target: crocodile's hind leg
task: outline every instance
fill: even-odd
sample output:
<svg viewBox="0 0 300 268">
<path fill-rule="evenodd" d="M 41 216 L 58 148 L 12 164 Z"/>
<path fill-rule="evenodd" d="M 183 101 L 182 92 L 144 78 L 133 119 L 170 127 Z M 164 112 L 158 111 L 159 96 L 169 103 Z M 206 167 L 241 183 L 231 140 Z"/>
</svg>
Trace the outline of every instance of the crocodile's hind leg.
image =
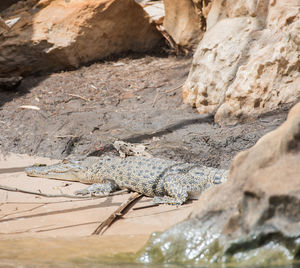
<svg viewBox="0 0 300 268">
<path fill-rule="evenodd" d="M 166 193 L 166 195 L 161 197 L 162 196 L 156 196 L 152 199 L 155 204 L 161 204 L 178 205 L 182 205 L 188 198 L 188 193 L 185 187 L 181 184 L 182 179 L 179 174 L 176 176 L 168 176 L 165 180 L 164 185 L 164 189 Z"/>
<path fill-rule="evenodd" d="M 105 195 L 117 190 L 118 187 L 117 186 L 114 181 L 108 181 L 104 183 L 97 183 L 93 184 L 86 188 L 82 190 L 76 191 L 75 194 L 80 195 L 88 195 L 86 194 L 97 195 L 103 194 Z"/>
</svg>

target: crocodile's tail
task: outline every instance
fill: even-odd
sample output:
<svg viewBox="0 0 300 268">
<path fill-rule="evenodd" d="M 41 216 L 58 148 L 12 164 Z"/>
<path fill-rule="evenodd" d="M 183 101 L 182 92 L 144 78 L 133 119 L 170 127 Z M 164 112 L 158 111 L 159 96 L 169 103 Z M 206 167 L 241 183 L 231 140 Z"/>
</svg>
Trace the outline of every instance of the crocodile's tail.
<svg viewBox="0 0 300 268">
<path fill-rule="evenodd" d="M 88 168 L 95 164 L 100 159 L 97 157 L 89 157 L 79 160 L 64 160 L 59 163 L 51 165 L 34 165 L 25 169 L 27 176 L 48 178 L 62 180 L 75 181 L 86 182 L 87 179 L 86 176 Z"/>
</svg>

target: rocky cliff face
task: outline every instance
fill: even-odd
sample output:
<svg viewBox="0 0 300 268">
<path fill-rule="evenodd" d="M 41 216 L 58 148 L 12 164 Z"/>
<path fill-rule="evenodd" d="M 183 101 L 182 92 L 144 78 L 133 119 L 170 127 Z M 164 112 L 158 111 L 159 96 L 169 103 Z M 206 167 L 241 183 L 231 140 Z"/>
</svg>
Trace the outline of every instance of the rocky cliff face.
<svg viewBox="0 0 300 268">
<path fill-rule="evenodd" d="M 110 55 L 129 51 L 142 52 L 152 49 L 161 41 L 161 36 L 154 26 L 149 22 L 149 18 L 141 6 L 133 0 L 94 0 L 90 1 L 80 0 L 76 1 L 54 0 L 30 0 L 21 1 L 2 12 L 1 14 L 5 20 L 19 18 L 9 31 L 1 30 L 0 35 L 0 77 L 32 74 L 42 71 L 55 71 L 71 67 L 77 67 L 81 64 L 106 57 Z"/>
<path fill-rule="evenodd" d="M 162 234 L 154 236 L 152 242 L 140 256 L 139 260 L 144 262 L 153 261 L 193 263 L 203 264 L 212 263 L 235 263 L 253 265 L 276 265 L 300 260 L 300 164 L 300 102 L 290 111 L 287 121 L 274 131 L 269 133 L 259 140 L 255 146 L 237 155 L 232 164 L 228 181 L 221 185 L 202 194 L 189 220 L 179 224 Z"/>
<path fill-rule="evenodd" d="M 286 103 L 295 102 L 300 95 L 300 9 L 298 0 L 288 1 L 262 0 L 258 1 L 254 0 L 247 1 L 233 0 L 217 0 L 212 2 L 212 6 L 207 19 L 207 30 L 197 49 L 189 76 L 183 88 L 183 95 L 185 102 L 197 107 L 199 113 L 216 113 L 215 120 L 222 124 L 226 123 L 230 124 L 256 117 L 261 114 L 276 109 Z"/>
</svg>

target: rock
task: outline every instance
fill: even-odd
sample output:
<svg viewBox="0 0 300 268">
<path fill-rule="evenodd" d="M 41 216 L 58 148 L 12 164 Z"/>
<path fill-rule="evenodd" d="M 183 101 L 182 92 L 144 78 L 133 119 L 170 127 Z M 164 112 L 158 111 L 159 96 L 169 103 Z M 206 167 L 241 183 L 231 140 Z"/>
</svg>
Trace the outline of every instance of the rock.
<svg viewBox="0 0 300 268">
<path fill-rule="evenodd" d="M 17 88 L 20 84 L 23 78 L 24 77 L 17 76 L 19 77 L 2 78 L 0 78 L 0 91 L 3 90 L 13 90 L 17 89 Z"/>
<path fill-rule="evenodd" d="M 201 1 L 197 0 L 164 0 L 165 10 L 165 18 L 163 24 L 164 28 L 173 39 L 177 45 L 188 48 L 192 48 L 197 45 L 199 41 L 202 37 L 205 30 L 206 24 L 205 22 L 206 20 L 207 11 L 210 7 L 210 0 Z"/>
<path fill-rule="evenodd" d="M 165 15 L 164 5 L 163 0 L 156 1 L 148 0 L 136 0 L 144 9 L 147 13 L 151 19 L 151 20 L 155 21 L 156 24 L 161 24 Z"/>
<path fill-rule="evenodd" d="M 218 0 L 213 3 L 207 19 L 207 30 L 197 49 L 189 76 L 183 88 L 183 95 L 185 102 L 195 106 L 200 113 L 216 113 L 215 120 L 221 124 L 233 124 L 240 121 L 252 119 L 264 113 L 271 111 L 288 103 L 295 103 L 300 96 L 300 38 L 300 16 L 298 0 L 291 1 L 287 4 L 283 1 L 252 0 L 248 1 L 222 1 Z"/>
<path fill-rule="evenodd" d="M 161 35 L 149 21 L 149 18 L 141 6 L 133 0 L 94 0 L 90 1 L 80 0 L 75 1 L 55 0 L 30 0 L 21 1 L 7 9 L 1 14 L 5 20 L 21 17 L 10 31 L 0 34 L 0 76 L 5 77 L 9 75 L 26 75 L 45 71 L 50 72 L 74 67 L 115 54 L 131 51 L 138 52 L 143 52 L 153 49 L 161 40 Z"/>
<path fill-rule="evenodd" d="M 226 91 L 234 78 L 239 65 L 246 57 L 251 32 L 260 28 L 255 18 L 238 17 L 231 19 L 224 19 L 220 21 L 205 34 L 196 51 L 191 69 L 187 80 L 183 88 L 183 95 L 185 102 L 195 104 L 200 113 L 213 113 L 224 100 Z"/>
<path fill-rule="evenodd" d="M 220 186 L 210 189 L 201 195 L 194 210 L 189 219 L 177 225 L 160 235 L 155 235 L 138 258 L 141 262 L 160 261 L 171 263 L 178 262 L 199 264 L 218 263 L 237 263 L 241 265 L 280 265 L 299 260 L 300 248 L 300 148 L 300 102 L 290 112 L 287 120 L 277 129 L 261 138 L 255 146 L 237 155 L 232 164 L 228 181 Z"/>
</svg>

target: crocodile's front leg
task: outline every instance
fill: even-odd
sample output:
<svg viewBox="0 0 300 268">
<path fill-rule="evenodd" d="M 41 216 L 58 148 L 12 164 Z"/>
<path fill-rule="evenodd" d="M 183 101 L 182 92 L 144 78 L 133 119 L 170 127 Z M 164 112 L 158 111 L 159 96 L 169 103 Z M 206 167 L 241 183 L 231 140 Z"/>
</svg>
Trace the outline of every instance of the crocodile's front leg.
<svg viewBox="0 0 300 268">
<path fill-rule="evenodd" d="M 113 181 L 112 180 L 101 183 L 95 183 L 86 188 L 85 189 L 76 191 L 75 194 L 80 195 L 88 195 L 86 194 L 95 195 L 99 195 L 101 194 L 106 195 L 118 189 L 118 185 Z"/>
</svg>

